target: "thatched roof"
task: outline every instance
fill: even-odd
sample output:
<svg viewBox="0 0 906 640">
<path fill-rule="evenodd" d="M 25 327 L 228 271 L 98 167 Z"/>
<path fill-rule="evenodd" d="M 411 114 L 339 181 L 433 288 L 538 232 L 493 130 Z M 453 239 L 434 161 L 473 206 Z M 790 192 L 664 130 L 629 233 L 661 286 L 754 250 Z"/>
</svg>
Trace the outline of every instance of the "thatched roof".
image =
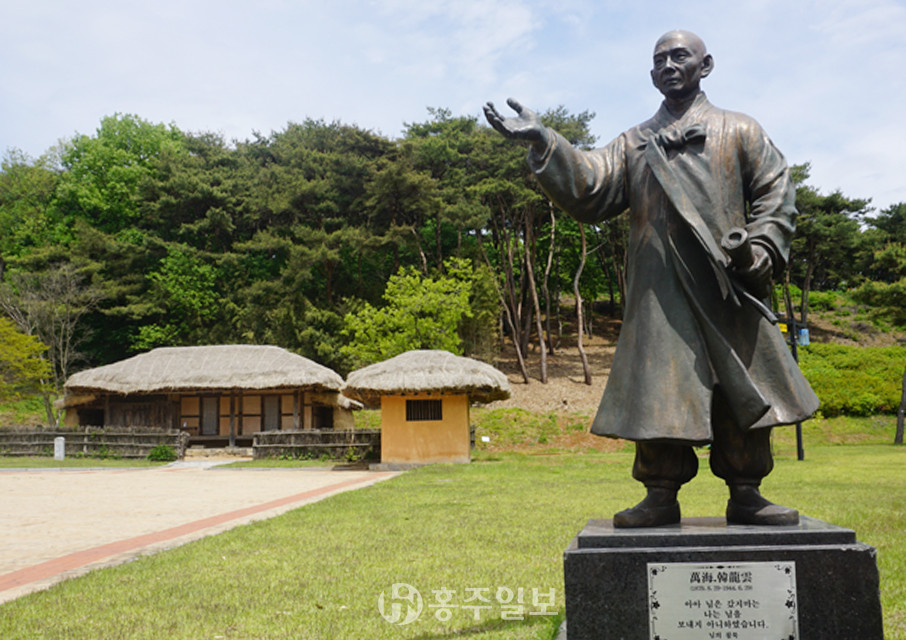
<svg viewBox="0 0 906 640">
<path fill-rule="evenodd" d="M 343 394 L 371 405 L 377 404 L 381 395 L 393 395 L 435 393 L 467 394 L 472 401 L 485 403 L 509 398 L 511 394 L 506 375 L 489 365 L 469 358 L 457 356 L 445 351 L 435 350 L 418 350 L 404 353 L 388 360 L 365 367 L 349 374 Z"/>
<path fill-rule="evenodd" d="M 80 372 L 71 376 L 63 386 L 67 394 L 88 394 L 100 391 L 125 394 L 182 391 L 224 391 L 238 389 L 261 390 L 288 388 L 301 388 L 320 391 L 338 391 L 344 383 L 340 375 L 328 368 L 279 347 L 250 345 L 218 345 L 190 347 L 164 347 L 112 364 Z"/>
</svg>

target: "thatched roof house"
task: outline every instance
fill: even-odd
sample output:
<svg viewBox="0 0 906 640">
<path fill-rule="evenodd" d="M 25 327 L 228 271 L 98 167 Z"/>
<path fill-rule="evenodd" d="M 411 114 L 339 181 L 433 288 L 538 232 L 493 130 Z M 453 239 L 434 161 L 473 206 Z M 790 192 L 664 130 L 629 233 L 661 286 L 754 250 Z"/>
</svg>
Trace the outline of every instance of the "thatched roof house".
<svg viewBox="0 0 906 640">
<path fill-rule="evenodd" d="M 163 347 L 114 363 L 74 374 L 65 382 L 64 389 L 68 392 L 81 393 L 98 391 L 125 394 L 166 392 L 175 390 L 186 391 L 230 390 L 234 389 L 263 390 L 295 387 L 303 389 L 339 391 L 343 385 L 343 378 L 332 370 L 277 346 L 241 345 L 215 345 L 186 347 Z"/>
<path fill-rule="evenodd" d="M 338 393 L 344 382 L 339 374 L 310 360 L 275 346 L 243 345 L 208 346 L 159 348 L 116 363 L 76 373 L 66 380 L 62 405 L 67 411 L 67 424 L 122 426 L 154 426 L 184 429 L 196 437 L 240 436 L 271 429 L 332 428 L 336 422 L 348 422 L 343 414 L 354 405 Z"/>
<path fill-rule="evenodd" d="M 344 395 L 371 405 L 377 405 L 383 395 L 429 395 L 433 394 L 466 395 L 471 402 L 487 403 L 509 398 L 511 393 L 508 381 L 505 375 L 494 367 L 476 360 L 439 350 L 414 350 L 402 354 L 388 360 L 365 367 L 350 374 L 342 391 Z"/>
<path fill-rule="evenodd" d="M 381 405 L 381 462 L 393 464 L 420 464 L 432 462 L 468 462 L 470 458 L 470 405 L 474 402 L 485 403 L 508 398 L 511 394 L 507 377 L 495 368 L 475 360 L 436 350 L 411 351 L 351 373 L 342 391 L 344 395 L 371 405 Z"/>
</svg>

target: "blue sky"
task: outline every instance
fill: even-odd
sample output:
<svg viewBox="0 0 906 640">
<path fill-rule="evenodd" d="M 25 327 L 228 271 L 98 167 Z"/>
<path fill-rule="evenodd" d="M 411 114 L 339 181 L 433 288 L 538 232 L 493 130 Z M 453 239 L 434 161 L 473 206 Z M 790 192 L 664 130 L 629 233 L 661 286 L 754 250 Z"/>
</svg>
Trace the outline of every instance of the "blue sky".
<svg viewBox="0 0 906 640">
<path fill-rule="evenodd" d="M 321 0 L 118 0 L 0 0 L 0 152 L 15 147 L 35 156 L 76 133 L 93 134 L 105 115 L 130 112 L 150 121 L 172 123 L 185 131 L 216 131 L 231 139 L 248 139 L 255 131 L 266 134 L 307 118 L 342 121 L 397 138 L 406 123 L 427 120 L 427 107 L 446 107 L 456 115 L 478 115 L 487 99 L 502 105 L 509 95 L 538 110 L 564 105 L 572 112 L 595 111 L 593 130 L 602 144 L 653 114 L 661 101 L 648 76 L 652 46 L 663 32 L 679 27 L 699 33 L 715 58 L 716 70 L 702 83 L 713 104 L 752 115 L 760 121 L 791 163 L 812 162 L 812 184 L 825 193 L 840 188 L 846 196 L 870 198 L 878 209 L 906 199 L 906 128 L 902 124 L 906 96 L 906 4 L 903 0 L 694 0 L 659 2 L 648 0 Z"/>
</svg>

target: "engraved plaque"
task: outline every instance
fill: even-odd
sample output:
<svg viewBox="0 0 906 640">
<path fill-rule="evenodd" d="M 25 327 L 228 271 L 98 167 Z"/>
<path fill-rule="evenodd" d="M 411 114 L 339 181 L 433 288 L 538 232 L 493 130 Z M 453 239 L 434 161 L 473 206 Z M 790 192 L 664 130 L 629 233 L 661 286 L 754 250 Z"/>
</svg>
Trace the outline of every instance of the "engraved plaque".
<svg viewBox="0 0 906 640">
<path fill-rule="evenodd" d="M 720 564 L 686 563 L 648 563 L 649 630 L 651 640 L 798 640 L 798 625 L 795 562 L 744 562 Z"/>
</svg>

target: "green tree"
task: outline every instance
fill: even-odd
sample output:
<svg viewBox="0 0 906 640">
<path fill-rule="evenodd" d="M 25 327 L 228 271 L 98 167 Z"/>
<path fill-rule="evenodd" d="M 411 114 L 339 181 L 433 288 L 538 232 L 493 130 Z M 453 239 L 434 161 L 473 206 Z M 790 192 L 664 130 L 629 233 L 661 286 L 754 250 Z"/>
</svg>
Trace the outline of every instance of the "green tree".
<svg viewBox="0 0 906 640">
<path fill-rule="evenodd" d="M 469 306 L 471 313 L 462 317 L 459 332 L 462 339 L 463 354 L 492 364 L 499 352 L 501 308 L 496 288 L 496 277 L 485 264 L 475 264 L 471 279 Z"/>
<path fill-rule="evenodd" d="M 884 282 L 866 281 L 851 291 L 853 297 L 856 301 L 869 306 L 873 317 L 889 322 L 900 329 L 906 329 L 906 276 L 897 281 L 888 283 Z"/>
<path fill-rule="evenodd" d="M 906 277 L 906 245 L 896 242 L 890 242 L 874 252 L 873 256 L 872 270 L 878 275 L 880 280 L 889 283 L 897 280 Z"/>
<path fill-rule="evenodd" d="M 0 402 L 19 398 L 26 394 L 47 391 L 46 382 L 50 377 L 50 363 L 42 356 L 48 348 L 36 338 L 19 331 L 11 320 L 0 316 Z"/>
<path fill-rule="evenodd" d="M 443 205 L 437 181 L 427 173 L 414 168 L 410 153 L 403 152 L 382 158 L 376 164 L 376 170 L 368 184 L 364 204 L 370 215 L 369 225 L 373 233 L 379 235 L 381 244 L 392 252 L 394 270 L 398 270 L 402 263 L 410 263 L 417 255 L 419 265 L 423 273 L 427 273 L 429 267 L 424 245 L 425 241 L 423 233 L 426 218 L 436 217 Z"/>
<path fill-rule="evenodd" d="M 288 197 L 280 214 L 284 223 L 269 226 L 271 234 L 290 241 L 291 247 L 282 277 L 299 287 L 303 296 L 320 308 L 334 308 L 346 297 L 368 297 L 379 291 L 389 275 L 384 255 L 372 250 L 380 244 L 379 234 L 371 227 L 368 205 L 368 185 L 372 182 L 380 160 L 392 150 L 392 144 L 379 136 L 356 127 L 307 120 L 302 124 L 292 124 L 269 139 L 268 148 L 270 159 L 264 164 Z"/>
<path fill-rule="evenodd" d="M 477 157 L 482 130 L 475 117 L 453 117 L 450 109 L 428 108 L 429 121 L 407 124 L 405 137 L 399 147 L 402 160 L 415 171 L 430 178 L 433 188 L 428 193 L 431 200 L 420 206 L 423 215 L 419 232 L 429 255 L 433 256 L 432 266 L 442 270 L 445 258 L 451 254 L 466 257 L 464 241 L 488 220 L 488 210 L 469 189 L 484 174 L 483 161 Z"/>
<path fill-rule="evenodd" d="M 172 246 L 156 271 L 147 275 L 151 285 L 148 297 L 158 306 L 159 316 L 156 322 L 143 325 L 139 330 L 134 346 L 139 349 L 147 349 L 159 346 L 178 346 L 217 343 L 216 320 L 220 319 L 223 301 L 219 287 L 217 270 L 198 254 L 183 246 Z"/>
<path fill-rule="evenodd" d="M 55 166 L 52 154 L 46 154 L 35 160 L 19 150 L 12 149 L 7 152 L 0 166 L 0 281 L 2 281 L 6 265 L 9 259 L 29 250 L 60 240 L 63 234 L 53 205 L 60 172 Z"/>
<path fill-rule="evenodd" d="M 906 203 L 896 203 L 884 209 L 875 216 L 867 217 L 866 221 L 872 226 L 878 229 L 884 233 L 886 242 L 896 242 L 906 244 Z"/>
<path fill-rule="evenodd" d="M 356 312 L 347 314 L 345 324 L 350 343 L 342 349 L 359 366 L 387 359 L 413 349 L 437 349 L 446 350 L 458 355 L 462 355 L 461 323 L 464 318 L 473 315 L 469 303 L 473 278 L 470 262 L 452 258 L 445 262 L 446 275 L 424 276 L 412 267 L 402 267 L 398 273 L 389 279 L 383 297 L 386 305 L 378 308 L 366 303 Z"/>
<path fill-rule="evenodd" d="M 81 323 L 82 318 L 98 304 L 100 293 L 90 282 L 90 273 L 95 265 L 85 265 L 81 269 L 71 262 L 57 262 L 40 269 L 19 268 L 10 272 L 6 281 L 0 284 L 0 307 L 22 332 L 34 336 L 47 347 L 46 357 L 49 363 L 51 378 L 44 394 L 45 409 L 50 425 L 56 425 L 57 419 L 50 402 L 50 393 L 60 393 L 74 363 L 83 357 L 79 347 L 84 338 L 86 328 Z"/>
<path fill-rule="evenodd" d="M 859 218 L 865 214 L 870 200 L 847 198 L 839 190 L 826 195 L 820 194 L 817 189 L 803 183 L 809 177 L 809 164 L 792 166 L 794 181 L 797 185 L 796 206 L 799 213 L 796 232 L 790 254 L 789 266 L 795 279 L 799 281 L 802 292 L 801 305 L 801 324 L 807 325 L 809 305 L 809 292 L 813 289 L 833 289 L 850 283 L 857 276 L 856 265 L 853 257 L 860 245 Z"/>
<path fill-rule="evenodd" d="M 139 188 L 143 180 L 153 175 L 157 160 L 164 151 L 174 151 L 182 147 L 184 136 L 175 126 L 149 123 L 134 115 L 115 114 L 104 118 L 94 137 L 79 134 L 67 144 L 62 154 L 62 164 L 65 170 L 58 191 L 59 206 L 69 218 L 83 218 L 96 228 L 113 233 L 136 223 L 139 216 Z"/>
<path fill-rule="evenodd" d="M 78 220 L 73 229 L 73 238 L 66 250 L 73 262 L 80 265 L 91 265 L 91 285 L 97 296 L 97 302 L 85 315 L 83 321 L 88 331 L 84 333 L 84 341 L 81 346 L 86 362 L 93 365 L 104 364 L 121 359 L 135 352 L 135 339 L 141 325 L 157 321 L 157 303 L 150 293 L 151 284 L 148 275 L 158 269 L 162 259 L 167 253 L 167 245 L 155 233 L 133 227 L 111 234 L 92 227 L 85 220 Z"/>
<path fill-rule="evenodd" d="M 865 221 L 870 227 L 863 232 L 863 244 L 861 264 L 867 277 L 872 280 L 877 280 L 890 284 L 906 276 L 906 202 L 892 205 L 873 216 L 866 216 Z"/>
</svg>

